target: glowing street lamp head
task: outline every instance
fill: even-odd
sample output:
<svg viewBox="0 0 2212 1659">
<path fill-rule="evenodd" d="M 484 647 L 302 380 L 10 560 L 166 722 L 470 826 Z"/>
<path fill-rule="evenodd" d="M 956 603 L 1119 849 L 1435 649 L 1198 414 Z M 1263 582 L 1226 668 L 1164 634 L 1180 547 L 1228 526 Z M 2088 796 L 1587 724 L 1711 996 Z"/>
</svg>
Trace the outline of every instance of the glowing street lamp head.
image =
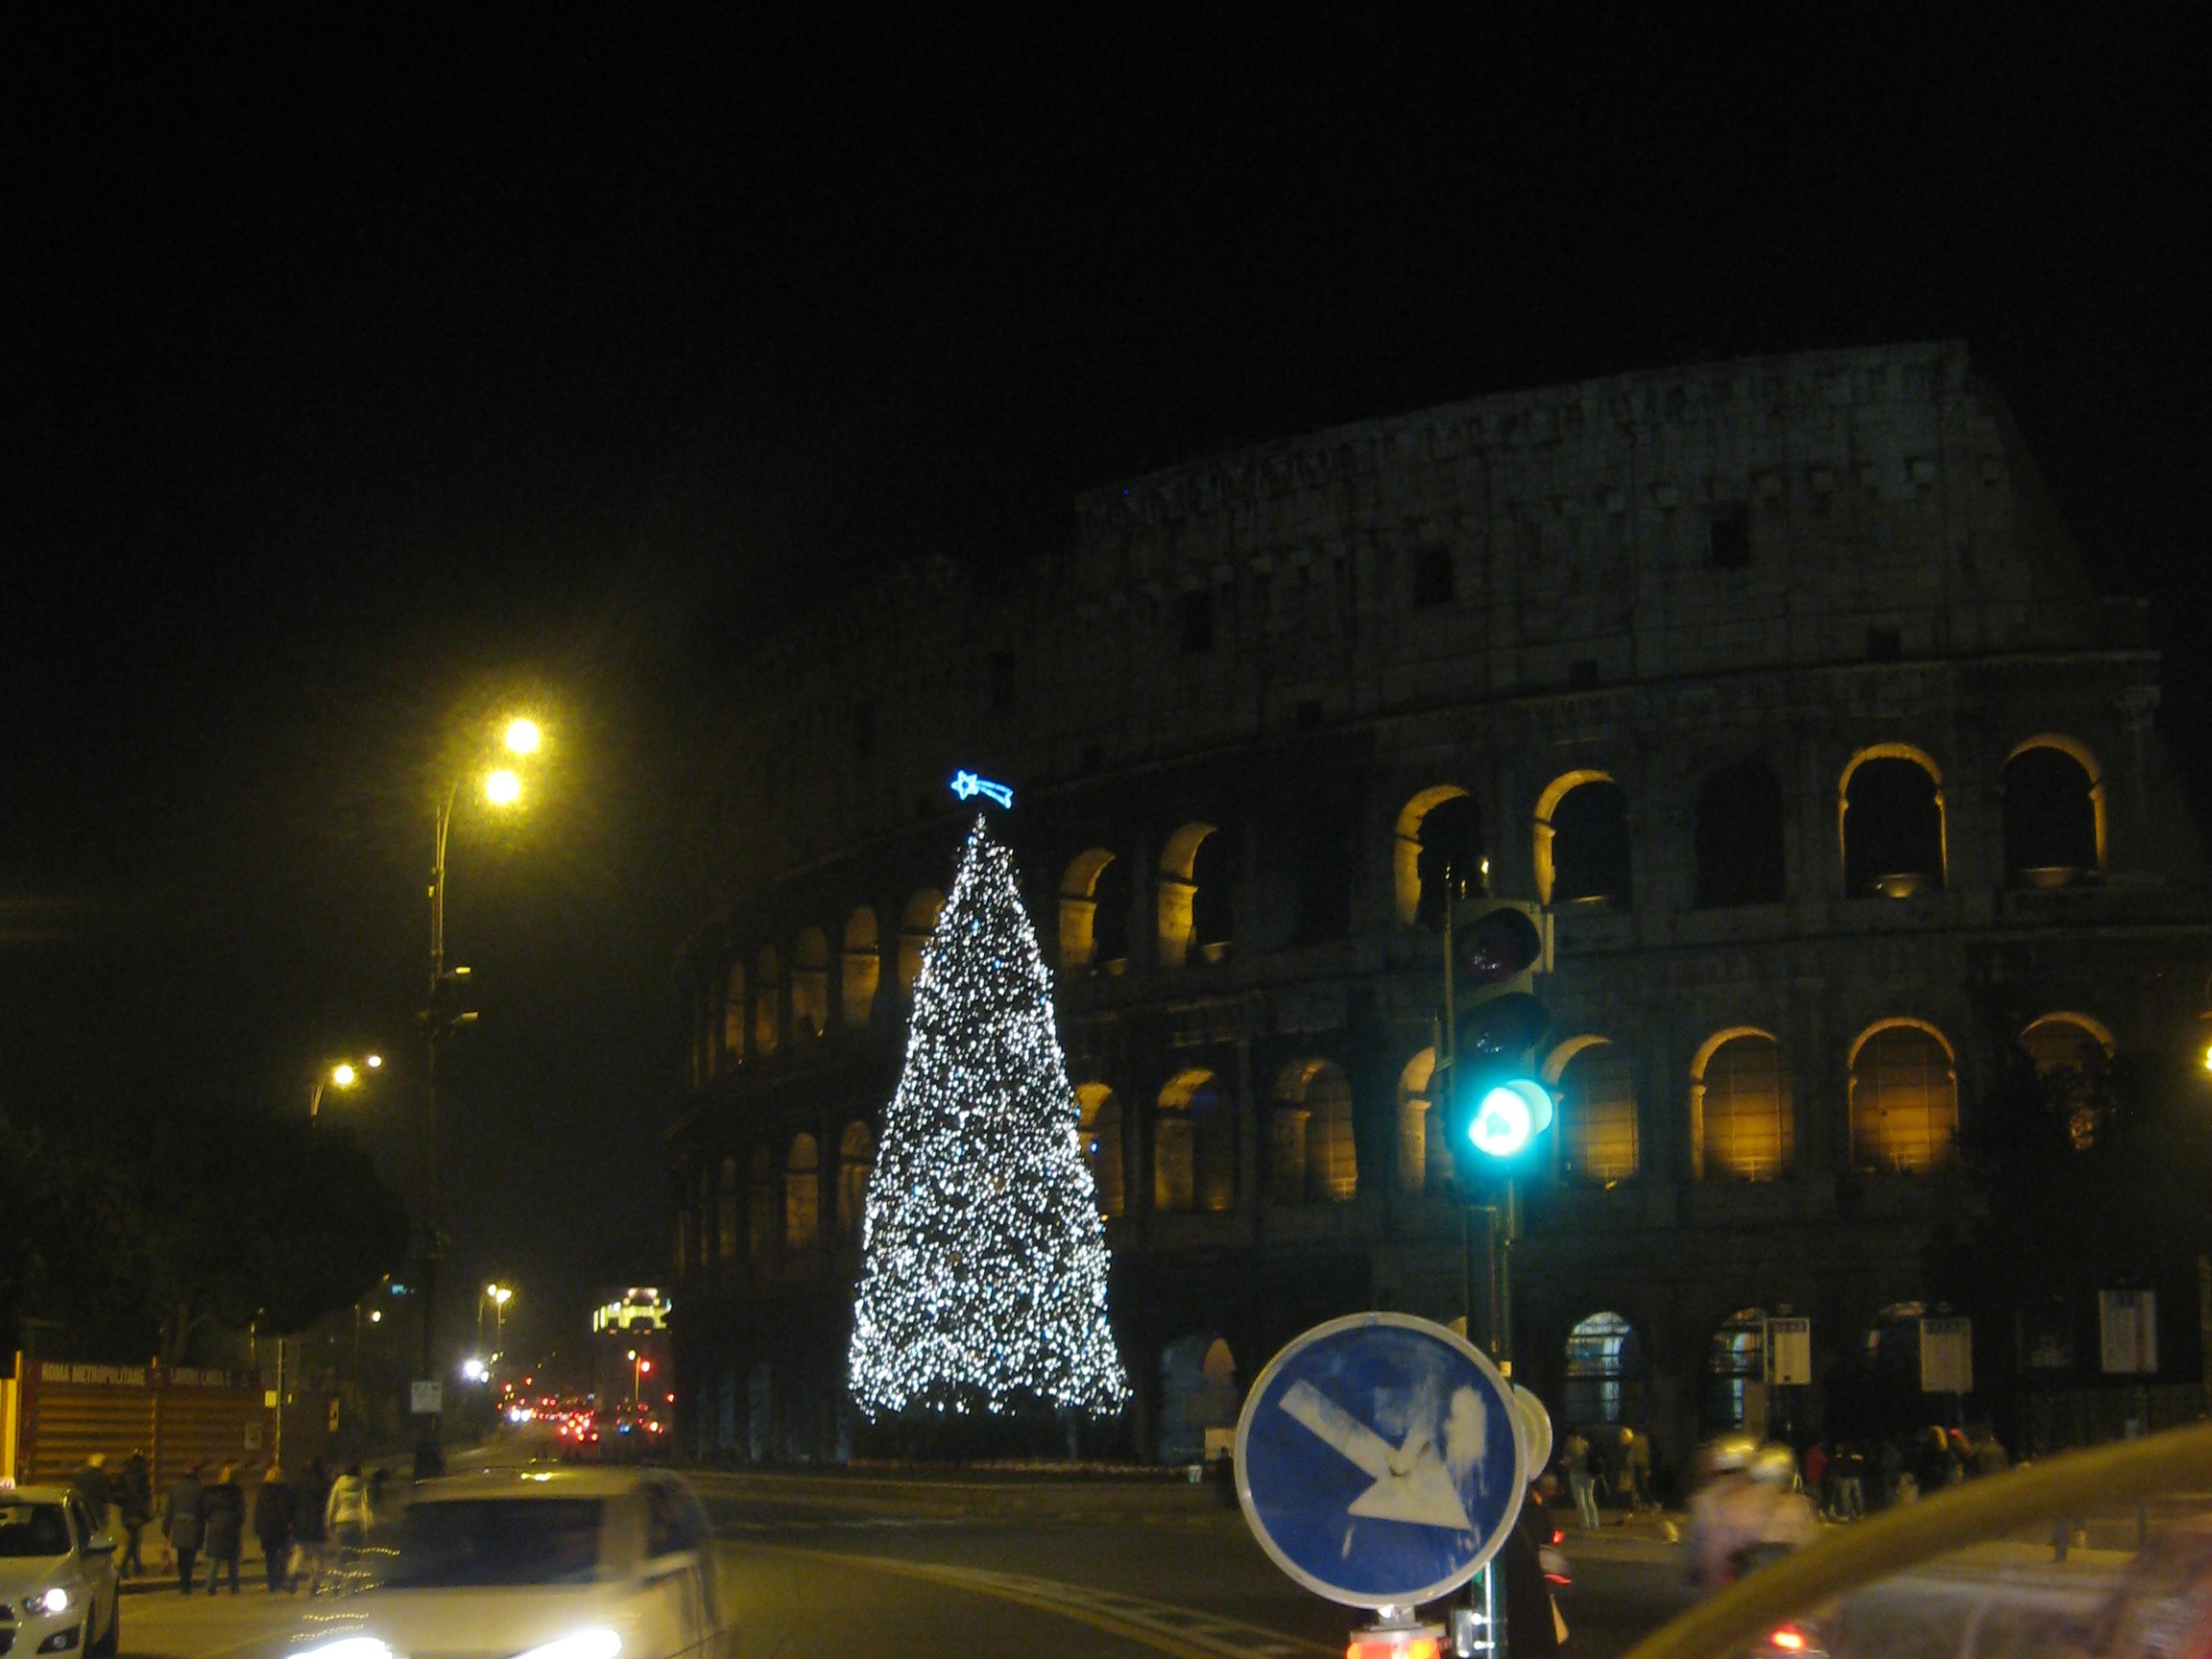
<svg viewBox="0 0 2212 1659">
<path fill-rule="evenodd" d="M 485 782 L 486 797 L 493 805 L 502 806 L 514 805 L 519 799 L 521 788 L 519 778 L 511 770 L 502 768 L 490 774 Z"/>
<path fill-rule="evenodd" d="M 518 756 L 534 755 L 541 747 L 542 736 L 540 727 L 533 721 L 525 717 L 517 717 L 508 724 L 503 734 L 503 741 L 508 751 Z"/>
<path fill-rule="evenodd" d="M 334 1067 L 330 1073 L 330 1082 L 339 1089 L 350 1088 L 357 1080 L 358 1073 L 351 1064 L 342 1062 Z"/>
<path fill-rule="evenodd" d="M 383 1063 L 379 1054 L 372 1053 L 365 1057 L 365 1066 L 372 1070 L 379 1069 Z"/>
</svg>

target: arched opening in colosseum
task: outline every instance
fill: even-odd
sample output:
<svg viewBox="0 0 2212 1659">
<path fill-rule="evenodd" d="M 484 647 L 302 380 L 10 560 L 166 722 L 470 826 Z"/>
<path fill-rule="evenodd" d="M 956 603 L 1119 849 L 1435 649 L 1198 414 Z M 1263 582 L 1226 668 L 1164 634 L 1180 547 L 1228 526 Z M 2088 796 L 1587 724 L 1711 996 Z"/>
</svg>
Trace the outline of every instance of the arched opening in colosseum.
<svg viewBox="0 0 2212 1659">
<path fill-rule="evenodd" d="M 1401 810 L 1395 825 L 1393 869 L 1397 915 L 1402 925 L 1440 927 L 1451 896 L 1486 891 L 1488 867 L 1479 805 L 1466 790 L 1446 783 L 1428 788 L 1413 796 Z"/>
<path fill-rule="evenodd" d="M 881 965 L 878 923 L 874 909 L 863 905 L 853 912 L 846 925 L 840 980 L 841 1021 L 848 1029 L 863 1029 L 870 1021 L 879 984 Z"/>
<path fill-rule="evenodd" d="M 1591 1314 L 1572 1327 L 1566 1343 L 1563 1426 L 1587 1431 L 1635 1423 L 1643 1420 L 1642 1381 L 1644 1369 L 1640 1340 L 1631 1323 L 1618 1312 L 1607 1310 Z"/>
<path fill-rule="evenodd" d="M 1701 1416 L 1707 1433 L 1737 1431 L 1753 1427 L 1763 1431 L 1764 1425 L 1751 1425 L 1751 1384 L 1764 1382 L 1767 1311 L 1759 1307 L 1738 1310 L 1714 1332 L 1709 1351 L 1706 1390 Z"/>
<path fill-rule="evenodd" d="M 1879 1022 L 1858 1037 L 1849 1055 L 1849 1117 L 1853 1164 L 1860 1168 L 1920 1174 L 1948 1165 L 1954 1160 L 1959 1115 L 1955 1054 L 1936 1027 L 1920 1021 L 1901 1018 Z"/>
<path fill-rule="evenodd" d="M 773 1259 L 783 1222 L 783 1202 L 781 1187 L 773 1156 L 765 1142 L 757 1145 L 750 1160 L 748 1190 L 748 1248 L 750 1260 L 757 1267 L 765 1265 Z"/>
<path fill-rule="evenodd" d="M 1183 1335 L 1164 1345 L 1161 1362 L 1161 1408 L 1157 1455 L 1163 1463 L 1197 1463 L 1206 1457 L 1209 1433 L 1234 1430 L 1241 1404 L 1232 1348 L 1217 1332 L 1205 1331 Z"/>
<path fill-rule="evenodd" d="M 1409 1058 L 1401 1071 L 1396 1090 L 1396 1173 L 1400 1191 L 1416 1194 L 1428 1190 L 1432 1170 L 1440 1190 L 1451 1164 L 1434 1141 L 1440 1130 L 1430 1091 L 1434 1070 L 1435 1048 L 1425 1047 Z"/>
<path fill-rule="evenodd" d="M 733 963 L 728 974 L 722 1009 L 720 1047 L 726 1063 L 733 1066 L 742 1062 L 745 1050 L 745 1030 L 748 1015 L 746 973 L 741 963 Z"/>
<path fill-rule="evenodd" d="M 792 1023 L 794 1035 L 818 1037 L 826 1031 L 829 1020 L 828 941 L 821 927 L 809 926 L 801 930 L 794 945 L 792 986 Z"/>
<path fill-rule="evenodd" d="M 2075 1150 L 2085 1151 L 2094 1145 L 2116 1103 L 2107 1069 L 2117 1047 L 2110 1030 L 2093 1017 L 2076 1012 L 2055 1012 L 2032 1021 L 2018 1040 L 2032 1064 L 2042 1109 L 2062 1124 Z"/>
<path fill-rule="evenodd" d="M 2043 889 L 2065 886 L 2101 874 L 2105 867 L 2105 787 L 2094 755 L 2079 741 L 2055 733 L 2029 738 L 2014 748 L 2002 770 L 2005 869 L 2008 885 Z"/>
<path fill-rule="evenodd" d="M 1227 837 L 1214 824 L 1195 822 L 1184 825 L 1169 837 L 1161 858 L 1158 884 L 1158 950 L 1162 967 L 1182 968 L 1194 958 L 1213 963 L 1227 955 L 1232 936 L 1233 874 Z"/>
<path fill-rule="evenodd" d="M 1285 1204 L 1346 1202 L 1354 1196 L 1358 1186 L 1351 1089 L 1342 1070 L 1327 1059 L 1310 1058 L 1290 1062 L 1277 1076 L 1270 1094 L 1269 1129 L 1269 1193 L 1276 1202 Z"/>
<path fill-rule="evenodd" d="M 1200 1068 L 1181 1072 L 1163 1089 L 1156 1108 L 1154 1142 L 1154 1202 L 1156 1210 L 1226 1212 L 1235 1206 L 1237 1191 L 1237 1125 L 1234 1106 L 1214 1073 Z"/>
<path fill-rule="evenodd" d="M 2078 1012 L 2062 1011 L 2039 1016 L 2022 1031 L 2019 1041 L 2040 1077 L 2063 1070 L 2089 1073 L 2107 1063 L 2117 1048 L 2109 1028 L 2092 1017 Z"/>
<path fill-rule="evenodd" d="M 1946 829 L 1939 769 L 1923 752 L 1905 744 L 1881 744 L 1861 750 L 1846 766 L 1839 781 L 1839 818 L 1846 895 L 1854 897 L 1878 896 L 1900 899 L 1944 887 L 1946 877 Z"/>
<path fill-rule="evenodd" d="M 840 1238 L 851 1238 L 857 1233 L 865 1214 L 867 1188 L 874 1169 L 876 1150 L 874 1137 L 867 1123 L 856 1119 L 845 1126 L 839 1141 L 836 1190 L 836 1224 Z"/>
<path fill-rule="evenodd" d="M 1781 902 L 1786 898 L 1785 808 L 1781 785 L 1770 767 L 1761 760 L 1750 760 L 1715 770 L 1700 783 L 1695 800 L 1694 903 L 1702 909 Z"/>
<path fill-rule="evenodd" d="M 1128 951 L 1128 888 L 1124 862 L 1108 850 L 1093 848 L 1075 856 L 1064 875 L 1059 897 L 1060 970 L 1064 975 L 1094 972 L 1116 975 L 1126 970 Z"/>
<path fill-rule="evenodd" d="M 1637 1176 L 1640 1168 L 1640 1139 L 1637 1104 L 1625 1050 L 1603 1037 L 1583 1035 L 1557 1046 L 1547 1060 L 1542 1072 L 1558 1094 L 1557 1143 L 1562 1174 L 1569 1178 L 1606 1186 Z"/>
<path fill-rule="evenodd" d="M 1794 1132 L 1792 1086 L 1779 1044 L 1770 1032 L 1740 1025 L 1709 1037 L 1694 1058 L 1692 1094 L 1693 1143 L 1699 1177 L 1762 1181 L 1775 1178 L 1792 1167 Z"/>
<path fill-rule="evenodd" d="M 812 1250 L 819 1238 L 820 1203 L 820 1153 L 813 1136 L 802 1132 L 794 1137 L 789 1150 L 785 1179 L 785 1243 L 793 1253 Z"/>
<path fill-rule="evenodd" d="M 1104 1219 L 1121 1215 L 1125 1207 L 1123 1116 L 1119 1098 L 1103 1083 L 1092 1082 L 1079 1085 L 1075 1092 L 1078 1108 L 1080 1145 L 1093 1178 L 1098 1212 Z"/>
<path fill-rule="evenodd" d="M 926 950 L 943 908 L 944 897 L 938 890 L 925 888 L 915 893 L 908 901 L 902 912 L 899 944 L 900 987 L 902 994 L 910 998 L 921 971 Z"/>
<path fill-rule="evenodd" d="M 1607 773 L 1581 769 L 1557 777 L 1539 799 L 1535 816 L 1535 863 L 1539 896 L 1546 903 L 1603 905 L 1623 911 L 1631 906 L 1629 840 L 1625 795 Z"/>
<path fill-rule="evenodd" d="M 757 1055 L 765 1056 L 776 1052 L 780 1036 L 781 966 L 779 953 L 772 946 L 763 948 L 757 960 L 754 989 L 753 1050 Z"/>
</svg>

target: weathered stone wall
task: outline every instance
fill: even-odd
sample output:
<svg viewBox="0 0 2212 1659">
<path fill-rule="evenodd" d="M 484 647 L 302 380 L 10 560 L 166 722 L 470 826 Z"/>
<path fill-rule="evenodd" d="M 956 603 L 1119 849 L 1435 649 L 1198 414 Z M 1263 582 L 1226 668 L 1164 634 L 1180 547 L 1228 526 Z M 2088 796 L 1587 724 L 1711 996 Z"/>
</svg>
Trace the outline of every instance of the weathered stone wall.
<svg viewBox="0 0 2212 1659">
<path fill-rule="evenodd" d="M 962 764 L 1016 781 L 1021 807 L 1005 822 L 1050 959 L 1065 872 L 1086 848 L 1111 853 L 1123 878 L 1127 966 L 1112 975 L 1063 965 L 1061 1013 L 1075 1080 L 1109 1084 L 1119 1103 L 1128 1211 L 1114 1222 L 1116 1311 L 1147 1413 L 1157 1413 L 1160 1350 L 1195 1331 L 1227 1334 L 1245 1375 L 1304 1323 L 1356 1306 L 1455 1311 L 1462 1269 L 1454 1199 L 1397 1180 L 1400 1072 L 1432 1040 L 1438 942 L 1402 920 L 1399 836 L 1409 801 L 1446 785 L 1475 800 L 1495 893 L 1539 892 L 1539 808 L 1564 774 L 1604 774 L 1625 796 L 1633 900 L 1557 911 L 1558 971 L 1545 989 L 1560 1036 L 1601 1035 L 1628 1056 L 1642 1157 L 1636 1176 L 1610 1189 L 1537 1181 L 1517 1292 L 1527 1375 L 1555 1390 L 1566 1330 L 1599 1308 L 1628 1315 L 1646 1347 L 1648 1408 L 1677 1455 L 1687 1448 L 1710 1334 L 1736 1308 L 1788 1306 L 1815 1317 L 1816 1352 L 1841 1364 L 1879 1309 L 1920 1294 L 1928 1239 L 1964 1200 L 1951 1174 L 1875 1174 L 1853 1156 L 1847 1085 L 1852 1046 L 1876 1022 L 1905 1017 L 1942 1034 L 1967 1122 L 2026 1023 L 2059 1009 L 2089 1016 L 2126 1047 L 2168 1042 L 2212 965 L 2203 852 L 2152 731 L 2157 662 L 2088 591 L 1998 405 L 1955 346 L 1933 344 L 1674 370 L 1497 397 L 1299 438 L 1085 495 L 1074 548 L 987 592 L 949 564 L 909 569 L 762 651 L 730 733 L 723 911 L 703 921 L 685 970 L 695 1105 L 673 1141 L 679 1209 L 700 1209 L 707 1172 L 806 1132 L 828 1153 L 887 1100 L 899 1067 L 899 919 L 913 893 L 946 886 L 965 814 L 943 786 Z M 829 1238 L 817 1251 L 686 1260 L 683 1362 L 721 1392 L 796 1329 L 814 1330 L 807 1375 L 835 1376 L 854 1240 Z M 1795 1166 L 1771 1182 L 1696 1178 L 1692 1060 L 1713 1033 L 1743 1024 L 1773 1033 L 1793 1091 Z M 1846 889 L 1841 790 L 1868 751 L 1918 756 L 1940 794 L 1942 867 L 1922 890 L 1892 899 Z M 2056 735 L 2082 757 L 2102 809 L 2103 850 L 2048 891 L 2025 886 L 2005 859 L 2004 767 L 2023 741 Z M 1701 910 L 1693 902 L 1697 786 L 1718 767 L 1760 760 L 1781 785 L 1784 891 L 1774 902 Z M 1348 1204 L 1269 1198 L 1270 1088 L 1287 1066 L 1324 1058 L 1350 1081 L 1359 1182 Z M 1220 1214 L 1153 1211 L 1154 1123 L 1163 1089 L 1192 1067 L 1210 1070 L 1236 1111 L 1235 1200 Z M 1217 825 L 1232 925 L 1225 947 L 1174 968 L 1156 939 L 1163 854 L 1190 823 Z M 724 1045 L 727 975 L 770 945 L 781 955 L 776 1052 Z M 882 991 L 864 1029 L 844 1021 L 834 981 L 848 917 L 864 904 L 878 921 Z M 821 1038 L 792 1028 L 791 943 L 809 926 L 830 936 L 831 1022 Z"/>
</svg>

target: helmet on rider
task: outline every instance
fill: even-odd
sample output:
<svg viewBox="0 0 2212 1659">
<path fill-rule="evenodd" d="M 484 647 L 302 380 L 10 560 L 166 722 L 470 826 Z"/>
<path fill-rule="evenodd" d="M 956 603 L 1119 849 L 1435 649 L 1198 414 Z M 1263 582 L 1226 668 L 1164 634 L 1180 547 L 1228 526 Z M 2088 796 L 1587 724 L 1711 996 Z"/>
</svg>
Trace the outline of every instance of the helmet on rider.
<svg viewBox="0 0 2212 1659">
<path fill-rule="evenodd" d="M 1748 1465 L 1747 1472 L 1752 1479 L 1770 1486 L 1787 1489 L 1796 1478 L 1798 1467 L 1796 1455 L 1788 1446 L 1769 1442 L 1757 1448 Z"/>
<path fill-rule="evenodd" d="M 1701 1450 L 1701 1461 L 1710 1475 L 1743 1472 L 1749 1467 L 1759 1449 L 1757 1440 L 1749 1434 L 1738 1432 L 1721 1435 L 1708 1442 Z"/>
</svg>

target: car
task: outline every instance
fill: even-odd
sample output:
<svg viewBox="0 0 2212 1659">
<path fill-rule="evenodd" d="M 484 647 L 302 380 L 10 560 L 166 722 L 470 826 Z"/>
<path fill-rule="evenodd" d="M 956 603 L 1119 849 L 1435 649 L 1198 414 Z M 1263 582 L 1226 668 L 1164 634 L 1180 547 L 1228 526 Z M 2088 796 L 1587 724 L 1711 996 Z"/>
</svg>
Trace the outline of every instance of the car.
<svg viewBox="0 0 2212 1659">
<path fill-rule="evenodd" d="M 97 1527 L 78 1496 L 66 1487 L 31 1485 L 0 1490 L 0 1653 L 37 1654 L 81 1651 L 96 1656 L 113 1654 L 118 1647 L 120 1599 L 114 1539 Z"/>
<path fill-rule="evenodd" d="M 1701 1659 L 1746 1652 L 1762 1659 L 1891 1659 L 1900 1654 L 1984 1659 L 2167 1659 L 2212 1653 L 2212 1422 L 2199 1424 L 2015 1468 L 1879 1514 L 1764 1568 L 1639 1641 L 1625 1659 Z"/>
<path fill-rule="evenodd" d="M 396 1659 L 433 1650 L 443 1659 L 723 1659 L 732 1636 L 716 1581 L 709 1520 L 682 1479 L 661 1469 L 538 1466 L 439 1479 L 415 1487 L 391 1553 L 380 1557 L 373 1585 L 310 1611 L 294 1644 L 293 1659 Z"/>
</svg>

